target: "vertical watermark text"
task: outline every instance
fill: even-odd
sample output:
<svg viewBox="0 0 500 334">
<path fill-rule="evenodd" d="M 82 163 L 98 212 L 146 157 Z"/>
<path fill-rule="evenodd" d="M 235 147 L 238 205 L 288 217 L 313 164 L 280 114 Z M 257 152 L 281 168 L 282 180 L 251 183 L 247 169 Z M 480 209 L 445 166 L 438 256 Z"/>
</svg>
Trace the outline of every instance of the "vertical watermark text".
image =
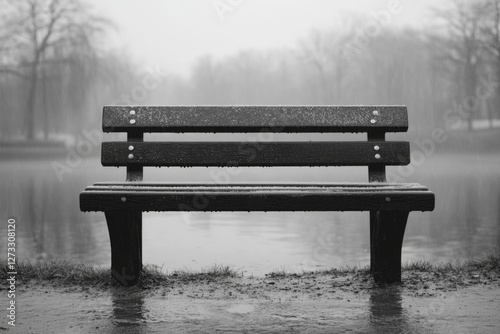
<svg viewBox="0 0 500 334">
<path fill-rule="evenodd" d="M 9 218 L 7 221 L 8 225 L 7 230 L 7 296 L 8 303 L 6 308 L 8 321 L 6 322 L 11 326 L 15 327 L 16 317 L 16 279 L 17 275 L 16 256 L 16 218 Z"/>
</svg>

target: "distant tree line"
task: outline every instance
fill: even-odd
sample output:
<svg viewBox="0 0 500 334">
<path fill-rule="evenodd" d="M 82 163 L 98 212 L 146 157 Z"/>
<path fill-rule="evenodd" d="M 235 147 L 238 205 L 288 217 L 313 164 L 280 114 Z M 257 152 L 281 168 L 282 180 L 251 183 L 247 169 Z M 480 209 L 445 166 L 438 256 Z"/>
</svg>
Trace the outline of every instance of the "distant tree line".
<svg viewBox="0 0 500 334">
<path fill-rule="evenodd" d="M 421 29 L 397 29 L 389 26 L 381 28 L 378 34 L 371 34 L 366 43 L 352 52 L 350 45 L 367 20 L 354 19 L 343 21 L 343 31 L 328 30 L 313 31 L 295 47 L 285 50 L 271 50 L 267 52 L 246 51 L 222 60 L 216 60 L 209 56 L 200 59 L 188 79 L 173 79 L 153 94 L 154 103 L 176 104 L 406 104 L 409 108 L 413 129 L 424 131 L 437 127 L 452 129 L 462 128 L 472 130 L 473 120 L 485 120 L 491 125 L 494 119 L 500 119 L 500 0 L 464 1 L 455 0 L 445 10 L 434 10 L 435 24 Z"/>
<path fill-rule="evenodd" d="M 352 19 L 344 23 L 342 31 L 330 30 L 313 31 L 293 48 L 266 51 L 243 51 L 233 56 L 217 60 L 210 56 L 200 58 L 188 77 L 171 75 L 149 84 L 143 73 L 134 72 L 130 60 L 105 48 L 106 32 L 114 27 L 105 19 L 94 15 L 82 0 L 69 1 L 51 0 L 0 0 L 3 9 L 0 19 L 0 93 L 2 120 L 0 124 L 2 138 L 46 139 L 52 134 L 63 133 L 78 137 L 82 128 L 99 128 L 101 106 L 106 103 L 191 104 L 404 104 L 408 106 L 413 127 L 421 132 L 436 127 L 473 129 L 473 120 L 485 120 L 491 125 L 500 115 L 500 0 L 454 1 L 444 10 L 434 10 L 435 24 L 421 29 L 398 29 L 389 25 L 370 37 L 365 44 L 354 52 L 344 52 L 366 20 Z M 140 99 L 121 99 L 124 93 L 134 95 L 134 88 Z M 148 87 L 146 96 L 137 88 Z"/>
</svg>

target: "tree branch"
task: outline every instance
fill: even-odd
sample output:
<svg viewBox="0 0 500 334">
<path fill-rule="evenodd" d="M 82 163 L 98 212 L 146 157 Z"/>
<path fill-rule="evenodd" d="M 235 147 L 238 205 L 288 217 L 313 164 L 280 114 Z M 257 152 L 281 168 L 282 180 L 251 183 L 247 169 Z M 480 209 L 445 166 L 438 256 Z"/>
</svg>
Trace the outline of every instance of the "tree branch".
<svg viewBox="0 0 500 334">
<path fill-rule="evenodd" d="M 0 73 L 11 74 L 19 77 L 23 79 L 28 79 L 28 77 L 22 73 L 18 71 L 12 69 L 6 68 L 0 68 Z"/>
</svg>

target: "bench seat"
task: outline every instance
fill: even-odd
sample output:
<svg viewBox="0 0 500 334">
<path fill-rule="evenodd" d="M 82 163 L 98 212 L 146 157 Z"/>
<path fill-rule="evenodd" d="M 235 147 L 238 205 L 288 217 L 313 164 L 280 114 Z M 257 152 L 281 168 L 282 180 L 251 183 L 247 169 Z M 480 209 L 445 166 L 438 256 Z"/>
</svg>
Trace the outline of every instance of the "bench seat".
<svg viewBox="0 0 500 334">
<path fill-rule="evenodd" d="M 226 184 L 222 185 L 210 184 L 154 183 L 136 182 L 100 182 L 86 188 L 80 195 L 81 211 L 105 211 L 122 210 L 147 211 L 375 211 L 429 211 L 434 209 L 434 194 L 425 187 L 416 183 L 334 183 L 310 184 L 306 183 L 286 184 Z"/>
</svg>

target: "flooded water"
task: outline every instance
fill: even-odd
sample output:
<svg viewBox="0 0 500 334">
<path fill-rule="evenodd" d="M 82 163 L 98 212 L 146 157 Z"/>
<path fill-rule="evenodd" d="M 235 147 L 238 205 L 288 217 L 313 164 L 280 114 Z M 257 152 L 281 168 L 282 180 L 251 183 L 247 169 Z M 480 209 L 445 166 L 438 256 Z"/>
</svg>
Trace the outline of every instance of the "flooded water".
<svg viewBox="0 0 500 334">
<path fill-rule="evenodd" d="M 145 213 L 143 220 L 143 257 L 145 263 L 162 266 L 165 271 L 188 268 L 199 269 L 216 263 L 229 265 L 249 275 L 262 275 L 276 269 L 310 269 L 334 266 L 363 266 L 369 263 L 368 213 L 346 212 L 294 213 L 264 212 L 242 213 L 184 213 L 171 212 L 167 213 Z M 110 266 L 110 249 L 108 232 L 103 213 L 82 213 L 79 209 L 79 192 L 92 183 L 98 181 L 124 181 L 125 169 L 101 166 L 99 159 L 89 159 L 72 169 L 59 181 L 49 161 L 0 162 L 1 210 L 5 223 L 0 232 L 2 240 L 6 240 L 6 217 L 15 216 L 17 221 L 17 252 L 19 258 L 38 259 L 57 257 L 76 259 L 98 265 Z M 436 195 L 436 209 L 432 212 L 411 212 L 403 246 L 403 261 L 424 259 L 434 262 L 462 259 L 500 246 L 500 155 L 457 155 L 433 155 L 413 171 L 403 170 L 406 182 L 417 182 L 428 186 Z M 252 181 L 364 181 L 366 177 L 366 168 L 244 168 L 242 173 L 231 178 L 231 182 Z M 211 181 L 216 168 L 146 168 L 145 181 Z M 5 251 L 6 243 L 0 242 L 0 248 Z M 388 168 L 397 173 L 397 168 Z"/>
<path fill-rule="evenodd" d="M 497 301 L 500 296 L 500 289 L 492 287 L 473 287 L 430 297 L 415 297 L 404 292 L 401 287 L 395 287 L 373 289 L 368 292 L 355 293 L 338 290 L 330 298 L 309 296 L 299 293 L 300 297 L 289 300 L 279 297 L 258 298 L 245 296 L 221 298 L 190 298 L 184 295 L 151 291 L 113 289 L 106 291 L 79 290 L 32 288 L 21 293 L 19 299 L 24 310 L 16 323 L 16 327 L 9 328 L 9 332 L 26 334 L 51 333 L 69 334 L 94 333 L 296 333 L 498 333 L 500 322 L 498 316 L 500 305 Z"/>
</svg>

